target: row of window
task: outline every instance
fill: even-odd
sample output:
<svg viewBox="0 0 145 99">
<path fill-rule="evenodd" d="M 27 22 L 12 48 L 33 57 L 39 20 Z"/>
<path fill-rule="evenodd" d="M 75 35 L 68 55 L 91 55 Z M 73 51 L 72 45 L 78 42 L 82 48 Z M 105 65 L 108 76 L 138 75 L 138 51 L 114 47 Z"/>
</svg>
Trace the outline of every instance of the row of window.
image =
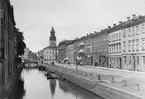
<svg viewBox="0 0 145 99">
<path fill-rule="evenodd" d="M 145 56 L 140 57 L 138 56 L 134 57 L 136 56 L 130 56 L 126 57 L 128 56 L 123 56 L 124 64 L 132 64 L 137 65 L 141 64 L 140 61 L 141 63 L 141 59 L 142 60 L 142 64 L 145 64 Z"/>
<path fill-rule="evenodd" d="M 114 33 L 110 34 L 109 35 L 109 42 L 118 41 L 122 40 L 121 39 L 121 32 L 117 33 L 112 34 Z"/>
<path fill-rule="evenodd" d="M 50 54 L 54 55 L 58 53 L 55 52 L 48 52 L 46 53 L 52 55 Z"/>
<path fill-rule="evenodd" d="M 111 54 L 115 53 L 113 54 L 117 53 L 121 53 L 121 43 L 119 43 L 115 44 L 109 45 L 109 52 L 110 54 L 113 53 Z"/>
<path fill-rule="evenodd" d="M 145 24 L 143 22 L 143 24 L 135 26 L 125 29 L 123 29 L 123 38 L 126 38 L 128 35 L 128 37 L 133 36 L 141 34 L 139 33 L 145 34 Z"/>
<path fill-rule="evenodd" d="M 131 64 L 137 65 L 141 64 L 145 64 L 145 56 L 139 57 L 141 56 L 123 56 L 123 63 L 126 64 L 133 65 Z M 110 60 L 110 64 L 114 64 L 119 63 L 121 66 L 120 61 L 121 63 L 121 57 L 111 57 L 109 58 Z M 142 59 L 142 63 L 140 63 L 141 61 Z"/>
<path fill-rule="evenodd" d="M 140 47 L 139 39 L 134 39 L 132 40 L 128 40 L 128 43 L 127 41 L 123 41 L 123 52 L 126 52 L 127 51 L 126 46 L 127 48 L 127 42 L 128 44 L 128 52 L 132 52 L 131 51 L 133 52 L 141 50 L 139 49 Z M 145 51 L 145 38 L 140 39 L 142 40 L 142 51 Z"/>
<path fill-rule="evenodd" d="M 50 57 L 46 56 L 46 59 L 55 59 L 57 57 L 53 56 L 48 56 Z"/>
</svg>

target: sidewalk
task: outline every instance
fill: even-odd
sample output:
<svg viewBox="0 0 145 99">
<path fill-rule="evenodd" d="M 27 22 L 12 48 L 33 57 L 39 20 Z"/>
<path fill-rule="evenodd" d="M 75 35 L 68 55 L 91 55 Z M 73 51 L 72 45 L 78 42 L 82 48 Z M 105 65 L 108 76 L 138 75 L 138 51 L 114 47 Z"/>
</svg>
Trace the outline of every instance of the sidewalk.
<svg viewBox="0 0 145 99">
<path fill-rule="evenodd" d="M 138 78 L 145 80 L 145 72 L 133 71 L 127 70 L 123 70 L 111 68 L 102 67 L 90 66 L 78 66 L 80 65 L 77 66 L 79 70 L 83 70 L 87 72 L 92 72 L 108 75 L 116 75 L 126 77 L 128 77 L 131 78 L 129 77 Z M 70 64 L 65 64 L 55 63 L 55 64 L 60 66 L 72 68 L 76 68 L 76 65 L 74 64 L 68 65 Z"/>
</svg>

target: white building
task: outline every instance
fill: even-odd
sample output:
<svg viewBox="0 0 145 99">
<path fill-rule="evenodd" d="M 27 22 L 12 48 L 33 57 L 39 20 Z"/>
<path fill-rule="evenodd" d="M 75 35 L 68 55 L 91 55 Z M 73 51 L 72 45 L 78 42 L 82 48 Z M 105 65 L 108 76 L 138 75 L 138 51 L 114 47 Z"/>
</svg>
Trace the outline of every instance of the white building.
<svg viewBox="0 0 145 99">
<path fill-rule="evenodd" d="M 123 59 L 123 63 L 124 69 L 135 70 L 145 71 L 145 16 L 137 16 L 133 15 L 131 20 L 128 17 L 128 22 L 126 22 L 122 28 L 123 28 L 122 30 L 123 36 L 122 40 L 123 46 L 122 51 Z"/>
<path fill-rule="evenodd" d="M 122 66 L 122 58 L 121 54 L 122 56 L 121 49 L 121 44 L 122 46 L 121 37 L 121 24 L 118 25 L 114 24 L 114 25 L 110 30 L 108 35 L 109 41 L 109 67 L 116 68 L 120 68 L 121 70 Z"/>
<path fill-rule="evenodd" d="M 43 53 L 44 57 L 43 55 L 44 59 L 44 63 L 46 63 L 50 61 L 53 61 L 57 59 L 58 52 L 57 48 L 56 43 L 55 31 L 53 27 L 52 26 L 52 30 L 50 32 L 49 42 L 49 46 L 48 46 L 43 49 Z"/>
</svg>

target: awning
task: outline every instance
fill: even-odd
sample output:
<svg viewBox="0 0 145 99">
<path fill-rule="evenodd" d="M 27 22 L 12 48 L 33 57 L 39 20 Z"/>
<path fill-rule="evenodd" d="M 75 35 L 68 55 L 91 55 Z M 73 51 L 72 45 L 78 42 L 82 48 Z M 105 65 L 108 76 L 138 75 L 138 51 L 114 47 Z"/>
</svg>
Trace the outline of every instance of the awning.
<svg viewBox="0 0 145 99">
<path fill-rule="evenodd" d="M 84 49 L 81 49 L 77 52 L 80 53 L 84 53 Z"/>
<path fill-rule="evenodd" d="M 64 60 L 70 60 L 68 58 L 64 58 Z"/>
<path fill-rule="evenodd" d="M 81 42 L 79 45 L 79 46 L 84 45 L 84 42 Z"/>
</svg>

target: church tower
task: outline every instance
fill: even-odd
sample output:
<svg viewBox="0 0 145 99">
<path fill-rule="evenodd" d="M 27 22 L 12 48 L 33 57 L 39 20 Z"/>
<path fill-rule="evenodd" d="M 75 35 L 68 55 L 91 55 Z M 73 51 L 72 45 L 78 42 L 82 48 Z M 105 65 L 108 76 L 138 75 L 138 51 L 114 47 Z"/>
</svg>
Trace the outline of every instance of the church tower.
<svg viewBox="0 0 145 99">
<path fill-rule="evenodd" d="M 49 43 L 49 45 L 52 47 L 56 47 L 56 40 L 55 31 L 53 27 L 52 28 L 50 32 Z"/>
</svg>

